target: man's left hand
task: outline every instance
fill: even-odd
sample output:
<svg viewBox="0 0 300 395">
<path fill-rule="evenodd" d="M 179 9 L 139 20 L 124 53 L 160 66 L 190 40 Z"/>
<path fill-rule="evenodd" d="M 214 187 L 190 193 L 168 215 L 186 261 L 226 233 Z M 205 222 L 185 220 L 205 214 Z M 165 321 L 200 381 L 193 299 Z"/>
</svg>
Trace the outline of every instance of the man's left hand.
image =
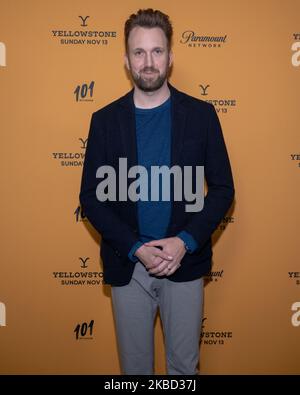
<svg viewBox="0 0 300 395">
<path fill-rule="evenodd" d="M 157 276 L 162 276 L 164 275 L 169 276 L 175 272 L 181 265 L 181 261 L 184 256 L 186 252 L 185 246 L 183 241 L 178 237 L 171 237 L 157 240 L 153 240 L 149 242 L 144 243 L 145 246 L 149 246 L 162 247 L 163 251 L 172 256 L 173 256 L 173 260 L 169 261 L 164 260 L 156 267 L 149 270 L 149 273 L 153 274 Z"/>
</svg>

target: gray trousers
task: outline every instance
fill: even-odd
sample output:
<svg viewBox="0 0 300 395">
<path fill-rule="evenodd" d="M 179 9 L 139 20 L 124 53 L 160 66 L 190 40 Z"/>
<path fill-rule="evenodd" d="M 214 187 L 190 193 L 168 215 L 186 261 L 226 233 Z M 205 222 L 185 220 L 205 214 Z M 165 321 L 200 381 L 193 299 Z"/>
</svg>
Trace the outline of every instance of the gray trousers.
<svg viewBox="0 0 300 395">
<path fill-rule="evenodd" d="M 164 333 L 167 367 L 168 375 L 193 375 L 198 374 L 197 366 L 199 359 L 199 346 L 202 323 L 203 289 L 203 278 L 187 282 L 173 282 L 166 278 L 161 278 L 150 275 L 142 263 L 137 261 L 132 279 L 127 286 L 111 286 L 113 307 L 120 358 L 123 374 L 128 375 L 154 375 L 154 321 L 159 307 Z"/>
</svg>

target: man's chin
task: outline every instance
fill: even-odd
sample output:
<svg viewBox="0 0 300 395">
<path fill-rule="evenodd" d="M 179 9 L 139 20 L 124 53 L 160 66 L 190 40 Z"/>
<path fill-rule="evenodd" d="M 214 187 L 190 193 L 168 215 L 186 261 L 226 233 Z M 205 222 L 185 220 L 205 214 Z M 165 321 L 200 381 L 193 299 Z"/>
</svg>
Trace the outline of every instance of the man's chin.
<svg viewBox="0 0 300 395">
<path fill-rule="evenodd" d="M 142 80 L 135 81 L 135 82 L 138 88 L 145 92 L 154 92 L 161 88 L 163 85 L 165 81 L 165 80 L 150 81 Z"/>
</svg>

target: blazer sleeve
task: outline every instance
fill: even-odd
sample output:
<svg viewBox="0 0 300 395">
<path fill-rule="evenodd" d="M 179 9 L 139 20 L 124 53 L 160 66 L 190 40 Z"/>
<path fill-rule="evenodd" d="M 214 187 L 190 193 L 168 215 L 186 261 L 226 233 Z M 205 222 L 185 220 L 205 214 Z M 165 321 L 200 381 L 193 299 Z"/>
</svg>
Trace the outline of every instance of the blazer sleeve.
<svg viewBox="0 0 300 395">
<path fill-rule="evenodd" d="M 93 113 L 91 120 L 85 157 L 83 168 L 79 198 L 81 205 L 86 216 L 95 229 L 101 234 L 102 238 L 114 248 L 116 254 L 120 257 L 127 258 L 132 246 L 138 242 L 138 238 L 129 225 L 120 219 L 116 213 L 112 210 L 107 201 L 102 202 L 97 199 L 96 192 L 97 185 L 100 181 L 96 177 L 96 173 L 98 168 L 103 165 L 107 165 L 106 161 L 105 142 L 105 132 L 103 131 L 101 122 L 96 113 Z"/>
<path fill-rule="evenodd" d="M 232 204 L 234 196 L 234 185 L 230 163 L 221 127 L 220 122 L 215 109 L 213 105 L 209 105 L 210 113 L 207 131 L 206 148 L 204 166 L 204 174 L 207 185 L 207 193 L 204 199 L 204 205 L 201 211 L 194 213 L 187 225 L 183 229 L 191 234 L 198 243 L 198 249 L 203 247 L 219 224 Z"/>
</svg>

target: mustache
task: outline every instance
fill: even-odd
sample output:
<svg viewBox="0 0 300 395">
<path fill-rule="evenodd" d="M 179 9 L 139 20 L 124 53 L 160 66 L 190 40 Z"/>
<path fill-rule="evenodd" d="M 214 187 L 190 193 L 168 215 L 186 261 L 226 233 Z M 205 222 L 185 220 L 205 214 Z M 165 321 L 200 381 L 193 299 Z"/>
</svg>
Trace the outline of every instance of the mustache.
<svg viewBox="0 0 300 395">
<path fill-rule="evenodd" d="M 152 67 L 147 67 L 149 66 L 145 67 L 139 72 L 156 72 L 156 73 L 160 71 Z"/>
</svg>

